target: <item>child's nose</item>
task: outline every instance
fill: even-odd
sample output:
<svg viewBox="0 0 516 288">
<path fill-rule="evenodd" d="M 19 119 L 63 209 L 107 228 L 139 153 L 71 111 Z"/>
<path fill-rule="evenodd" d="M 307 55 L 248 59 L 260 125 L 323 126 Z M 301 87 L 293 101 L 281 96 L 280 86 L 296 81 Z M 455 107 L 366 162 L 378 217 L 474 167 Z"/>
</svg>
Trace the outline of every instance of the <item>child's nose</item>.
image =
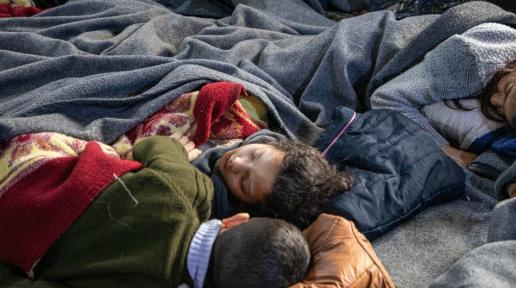
<svg viewBox="0 0 516 288">
<path fill-rule="evenodd" d="M 235 172 L 243 171 L 248 165 L 248 164 L 247 160 L 243 157 L 236 156 L 231 159 L 231 169 Z"/>
</svg>

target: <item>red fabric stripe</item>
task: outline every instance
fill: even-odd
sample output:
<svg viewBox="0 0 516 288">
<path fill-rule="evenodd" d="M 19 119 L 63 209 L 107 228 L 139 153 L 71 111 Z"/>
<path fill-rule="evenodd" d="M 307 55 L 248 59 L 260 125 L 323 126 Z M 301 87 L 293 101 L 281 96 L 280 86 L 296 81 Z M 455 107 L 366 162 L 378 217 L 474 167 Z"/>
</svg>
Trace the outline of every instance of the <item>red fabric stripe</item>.
<svg viewBox="0 0 516 288">
<path fill-rule="evenodd" d="M 0 18 L 15 17 L 27 17 L 32 16 L 41 12 L 42 10 L 36 7 L 20 7 L 14 6 L 12 7 L 8 4 L 0 4 Z"/>
<path fill-rule="evenodd" d="M 11 187 L 0 199 L 0 260 L 17 266 L 28 272 L 36 261 L 40 259 L 51 246 L 80 216 L 97 195 L 106 187 L 115 180 L 113 174 L 120 176 L 130 171 L 141 168 L 141 164 L 135 161 L 123 160 L 110 157 L 105 154 L 97 143 L 89 142 L 80 157 L 64 157 L 51 160 L 44 164 Z"/>
<path fill-rule="evenodd" d="M 16 17 L 28 17 L 32 16 L 41 12 L 42 10 L 36 7 L 11 7 L 11 11 L 13 16 Z"/>
</svg>

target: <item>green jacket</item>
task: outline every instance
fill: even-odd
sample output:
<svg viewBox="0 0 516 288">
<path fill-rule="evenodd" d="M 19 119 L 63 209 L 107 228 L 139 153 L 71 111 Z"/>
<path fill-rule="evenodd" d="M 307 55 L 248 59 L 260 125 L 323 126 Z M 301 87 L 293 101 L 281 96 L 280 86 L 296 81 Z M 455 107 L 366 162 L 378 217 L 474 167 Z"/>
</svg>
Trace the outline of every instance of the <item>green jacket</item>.
<svg viewBox="0 0 516 288">
<path fill-rule="evenodd" d="M 119 181 L 115 181 L 98 196 L 79 219 L 50 249 L 36 267 L 35 274 L 37 280 L 30 280 L 15 273 L 7 267 L 0 267 L 0 282 L 3 287 L 72 287 L 176 287 L 181 283 L 192 283 L 185 266 L 190 242 L 200 224 L 209 219 L 213 188 L 211 179 L 188 163 L 186 151 L 178 141 L 162 136 L 154 136 L 146 139 L 135 145 L 133 152 L 134 159 L 142 163 L 143 169 L 119 177 L 129 191 L 127 191 Z"/>
</svg>

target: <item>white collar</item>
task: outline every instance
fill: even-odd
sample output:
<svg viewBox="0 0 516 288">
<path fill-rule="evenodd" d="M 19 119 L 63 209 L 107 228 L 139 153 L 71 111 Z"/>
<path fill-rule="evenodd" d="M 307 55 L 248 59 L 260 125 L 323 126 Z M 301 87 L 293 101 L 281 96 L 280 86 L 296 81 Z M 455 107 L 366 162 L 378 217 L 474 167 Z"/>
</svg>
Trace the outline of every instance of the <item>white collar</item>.
<svg viewBox="0 0 516 288">
<path fill-rule="evenodd" d="M 190 244 L 187 259 L 187 270 L 194 283 L 194 288 L 203 288 L 204 283 L 208 269 L 212 248 L 222 226 L 222 222 L 218 219 L 214 219 L 209 221 L 202 223 L 196 232 Z"/>
</svg>

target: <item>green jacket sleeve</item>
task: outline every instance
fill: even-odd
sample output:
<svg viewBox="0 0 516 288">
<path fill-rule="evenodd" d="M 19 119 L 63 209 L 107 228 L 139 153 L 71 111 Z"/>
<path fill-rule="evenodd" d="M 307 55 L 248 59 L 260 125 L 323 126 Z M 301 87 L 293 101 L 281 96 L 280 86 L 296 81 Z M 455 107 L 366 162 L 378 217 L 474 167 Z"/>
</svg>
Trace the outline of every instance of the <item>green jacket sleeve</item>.
<svg viewBox="0 0 516 288">
<path fill-rule="evenodd" d="M 37 265 L 36 274 L 40 281 L 58 281 L 69 287 L 87 288 L 92 287 L 177 287 L 180 283 L 192 281 L 186 269 L 188 249 L 192 238 L 201 223 L 209 218 L 213 188 L 211 179 L 191 165 L 181 144 L 174 140 L 163 136 L 152 136 L 136 144 L 133 151 L 136 160 L 140 161 L 143 166 L 140 170 L 126 173 L 100 193 L 81 216 L 51 248 Z"/>
<path fill-rule="evenodd" d="M 211 202 L 213 195 L 213 186 L 210 178 L 192 165 L 188 160 L 188 156 L 182 144 L 178 141 L 172 138 L 164 136 L 153 136 L 147 138 L 136 144 L 133 150 L 134 159 L 142 163 L 145 168 L 149 168 L 155 171 L 168 181 L 170 185 L 177 186 L 179 191 L 184 191 L 183 195 L 196 211 L 202 222 L 208 220 L 211 212 Z M 192 177 L 192 171 L 195 176 Z"/>
<path fill-rule="evenodd" d="M 182 144 L 178 140 L 164 136 L 152 136 L 144 139 L 136 144 L 133 148 L 133 156 L 134 160 L 141 162 L 144 167 L 152 168 L 152 164 L 158 160 L 164 160 L 170 163 L 189 164 L 187 153 Z"/>
</svg>

